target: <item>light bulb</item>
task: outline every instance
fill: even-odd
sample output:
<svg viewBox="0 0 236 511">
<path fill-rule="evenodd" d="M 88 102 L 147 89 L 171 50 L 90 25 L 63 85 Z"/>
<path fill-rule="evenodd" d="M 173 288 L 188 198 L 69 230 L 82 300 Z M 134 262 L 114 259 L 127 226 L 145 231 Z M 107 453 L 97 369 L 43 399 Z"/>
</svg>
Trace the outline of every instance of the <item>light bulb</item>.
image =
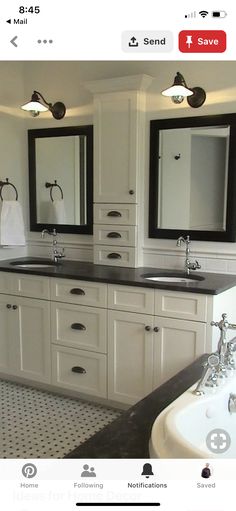
<svg viewBox="0 0 236 511">
<path fill-rule="evenodd" d="M 178 104 L 182 103 L 184 101 L 184 97 L 180 95 L 176 95 L 178 96 L 172 96 L 171 99 L 173 103 Z"/>
</svg>

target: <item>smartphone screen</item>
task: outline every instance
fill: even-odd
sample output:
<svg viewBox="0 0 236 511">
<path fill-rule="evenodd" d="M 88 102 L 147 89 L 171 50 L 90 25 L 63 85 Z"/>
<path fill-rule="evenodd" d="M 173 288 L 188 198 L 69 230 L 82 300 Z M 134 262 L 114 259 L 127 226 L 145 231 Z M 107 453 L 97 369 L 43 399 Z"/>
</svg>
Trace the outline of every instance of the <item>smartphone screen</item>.
<svg viewBox="0 0 236 511">
<path fill-rule="evenodd" d="M 7 511 L 59 510 L 104 511 L 146 511 L 159 508 L 165 511 L 228 511 L 232 509 L 236 463 L 236 310 L 236 156 L 235 152 L 236 126 L 235 7 L 230 3 L 201 5 L 184 2 L 161 5 L 154 0 L 113 3 L 103 0 L 23 3 L 13 0 L 0 7 L 0 158 L 0 491 L 1 508 Z"/>
</svg>

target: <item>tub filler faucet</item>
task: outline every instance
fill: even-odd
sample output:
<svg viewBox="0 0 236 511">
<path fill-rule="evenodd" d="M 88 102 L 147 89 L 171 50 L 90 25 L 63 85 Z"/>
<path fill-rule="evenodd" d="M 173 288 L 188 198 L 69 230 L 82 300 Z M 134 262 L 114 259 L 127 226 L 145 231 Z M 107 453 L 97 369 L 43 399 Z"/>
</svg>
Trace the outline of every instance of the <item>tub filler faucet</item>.
<svg viewBox="0 0 236 511">
<path fill-rule="evenodd" d="M 205 394 L 204 389 L 205 386 L 208 386 L 213 387 L 217 385 L 217 370 L 219 366 L 219 361 L 220 361 L 219 357 L 216 353 L 212 353 L 208 358 L 204 365 L 203 364 L 204 369 L 203 373 L 194 391 L 193 392 L 195 395 L 200 396 Z"/>
<path fill-rule="evenodd" d="M 227 330 L 236 330 L 236 324 L 230 323 L 228 321 L 226 313 L 222 313 L 222 319 L 218 322 L 211 321 L 211 326 L 215 326 L 219 328 L 220 332 L 220 338 L 218 344 L 218 349 L 217 349 L 220 359 L 220 372 L 219 376 L 223 376 L 226 375 L 226 369 L 235 369 L 235 363 L 234 359 L 233 354 L 236 348 L 236 337 L 234 337 L 227 342 Z"/>
<path fill-rule="evenodd" d="M 203 365 L 204 369 L 203 373 L 193 393 L 199 396 L 204 394 L 204 387 L 213 387 L 218 385 L 218 381 L 228 376 L 227 372 L 236 368 L 234 353 L 236 350 L 236 336 L 227 341 L 227 329 L 236 330 L 236 324 L 229 323 L 227 319 L 227 314 L 223 313 L 219 322 L 212 321 L 211 326 L 219 327 L 220 333 L 220 338 L 218 344 L 217 351 L 211 354 Z M 230 413 L 236 411 L 236 394 L 231 394 L 230 396 L 229 407 Z"/>
<path fill-rule="evenodd" d="M 194 261 L 196 262 L 191 262 L 189 258 L 190 256 L 190 246 L 191 240 L 190 242 L 190 238 L 189 234 L 185 239 L 183 236 L 180 236 L 177 240 L 176 244 L 179 248 L 183 242 L 186 246 L 185 253 L 185 270 L 188 275 L 189 275 L 191 270 L 201 269 L 201 266 L 197 260 Z"/>
</svg>

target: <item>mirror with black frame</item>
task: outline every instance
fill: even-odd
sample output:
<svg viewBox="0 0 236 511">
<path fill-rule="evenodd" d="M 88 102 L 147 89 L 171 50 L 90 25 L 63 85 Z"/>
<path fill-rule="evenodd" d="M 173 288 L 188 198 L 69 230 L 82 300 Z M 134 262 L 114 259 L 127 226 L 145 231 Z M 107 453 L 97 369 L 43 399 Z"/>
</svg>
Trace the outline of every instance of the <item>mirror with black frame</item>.
<svg viewBox="0 0 236 511">
<path fill-rule="evenodd" d="M 208 241 L 236 241 L 236 114 L 224 114 L 207 116 L 154 120 L 150 121 L 150 170 L 149 193 L 149 238 L 177 238 L 181 235 L 190 235 L 192 239 Z"/>
<path fill-rule="evenodd" d="M 30 215 L 30 231 L 41 231 L 45 228 L 56 228 L 57 232 L 67 233 L 92 234 L 93 230 L 93 125 L 56 128 L 36 129 L 28 130 L 29 179 Z"/>
</svg>

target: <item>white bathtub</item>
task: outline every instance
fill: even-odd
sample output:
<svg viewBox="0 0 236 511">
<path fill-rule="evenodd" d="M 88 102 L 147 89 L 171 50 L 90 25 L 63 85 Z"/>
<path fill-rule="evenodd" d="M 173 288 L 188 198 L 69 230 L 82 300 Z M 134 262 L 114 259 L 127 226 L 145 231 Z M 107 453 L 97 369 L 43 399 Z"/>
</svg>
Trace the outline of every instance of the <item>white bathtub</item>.
<svg viewBox="0 0 236 511">
<path fill-rule="evenodd" d="M 233 370 L 228 378 L 221 382 L 219 387 L 212 389 L 207 388 L 204 396 L 195 396 L 192 391 L 196 388 L 196 384 L 185 392 L 170 405 L 162 411 L 153 424 L 149 446 L 150 458 L 217 458 L 221 459 L 230 458 L 236 458 L 236 413 L 230 413 L 228 407 L 229 395 L 236 392 L 236 374 Z M 221 429 L 226 431 L 230 436 L 231 443 L 228 449 L 217 454 L 213 452 L 207 447 L 206 440 L 207 435 L 214 429 Z"/>
</svg>

